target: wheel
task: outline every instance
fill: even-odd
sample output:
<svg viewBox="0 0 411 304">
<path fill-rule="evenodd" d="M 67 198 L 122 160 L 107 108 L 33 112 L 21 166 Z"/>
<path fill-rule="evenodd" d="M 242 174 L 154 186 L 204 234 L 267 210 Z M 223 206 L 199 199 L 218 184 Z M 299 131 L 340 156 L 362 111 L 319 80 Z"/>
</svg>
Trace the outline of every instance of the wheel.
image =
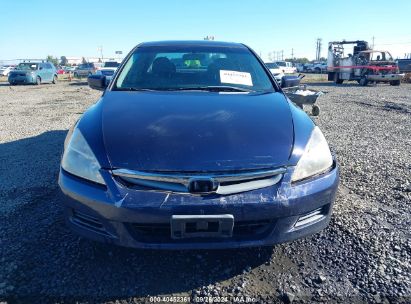
<svg viewBox="0 0 411 304">
<path fill-rule="evenodd" d="M 336 72 L 334 75 L 334 82 L 337 84 L 342 84 L 344 80 L 339 78 L 339 74 Z"/>
<path fill-rule="evenodd" d="M 317 67 L 316 69 L 315 67 L 315 73 L 321 73 L 321 69 Z"/>
<path fill-rule="evenodd" d="M 40 85 L 41 83 L 41 78 L 38 76 L 37 75 L 36 81 L 36 85 Z"/>
<path fill-rule="evenodd" d="M 368 82 L 368 80 L 364 77 L 359 80 L 359 85 L 362 86 L 367 86 Z"/>
<path fill-rule="evenodd" d="M 312 106 L 312 112 L 311 110 L 312 116 L 318 116 L 320 114 L 320 110 L 319 106 L 315 105 Z"/>
<path fill-rule="evenodd" d="M 390 81 L 390 85 L 393 86 L 399 86 L 401 82 L 399 81 L 401 80 L 393 80 L 395 81 Z"/>
<path fill-rule="evenodd" d="M 52 83 L 55 84 L 56 84 L 58 80 L 57 75 L 55 75 L 54 74 Z"/>
</svg>

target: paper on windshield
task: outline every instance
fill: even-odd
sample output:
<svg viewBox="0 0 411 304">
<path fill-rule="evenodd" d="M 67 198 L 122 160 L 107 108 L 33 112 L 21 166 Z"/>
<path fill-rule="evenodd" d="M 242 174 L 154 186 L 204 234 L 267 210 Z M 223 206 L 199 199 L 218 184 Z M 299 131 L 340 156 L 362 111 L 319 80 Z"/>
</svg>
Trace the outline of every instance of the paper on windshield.
<svg viewBox="0 0 411 304">
<path fill-rule="evenodd" d="M 252 80 L 251 74 L 246 72 L 242 72 L 229 70 L 220 70 L 220 79 L 221 83 L 237 84 L 251 86 L 253 85 Z"/>
</svg>

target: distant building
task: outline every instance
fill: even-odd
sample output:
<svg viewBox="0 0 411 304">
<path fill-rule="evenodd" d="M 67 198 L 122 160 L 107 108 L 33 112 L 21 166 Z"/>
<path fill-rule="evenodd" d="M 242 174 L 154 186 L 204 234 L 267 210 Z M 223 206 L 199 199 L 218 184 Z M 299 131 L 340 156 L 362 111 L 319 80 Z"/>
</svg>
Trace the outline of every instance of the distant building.
<svg viewBox="0 0 411 304">
<path fill-rule="evenodd" d="M 104 58 L 102 59 L 98 57 L 72 57 L 62 56 L 66 58 L 68 66 L 69 65 L 78 65 L 82 63 L 83 63 L 83 59 L 87 62 L 95 63 L 109 61 L 116 61 L 121 62 L 122 60 L 122 58 Z"/>
<path fill-rule="evenodd" d="M 82 57 L 65 57 L 67 61 L 67 64 L 70 65 L 77 65 L 82 63 Z"/>
</svg>

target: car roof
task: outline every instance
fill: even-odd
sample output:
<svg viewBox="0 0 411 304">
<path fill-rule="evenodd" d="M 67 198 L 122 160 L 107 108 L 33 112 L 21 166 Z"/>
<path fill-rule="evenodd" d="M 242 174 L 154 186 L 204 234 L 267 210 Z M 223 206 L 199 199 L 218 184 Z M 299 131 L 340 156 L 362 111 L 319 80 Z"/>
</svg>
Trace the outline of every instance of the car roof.
<svg viewBox="0 0 411 304">
<path fill-rule="evenodd" d="M 160 41 L 144 42 L 139 44 L 138 47 L 162 46 L 203 46 L 224 47 L 231 47 L 246 48 L 246 46 L 240 43 L 228 42 L 217 41 L 205 40 L 169 40 L 167 41 Z"/>
</svg>

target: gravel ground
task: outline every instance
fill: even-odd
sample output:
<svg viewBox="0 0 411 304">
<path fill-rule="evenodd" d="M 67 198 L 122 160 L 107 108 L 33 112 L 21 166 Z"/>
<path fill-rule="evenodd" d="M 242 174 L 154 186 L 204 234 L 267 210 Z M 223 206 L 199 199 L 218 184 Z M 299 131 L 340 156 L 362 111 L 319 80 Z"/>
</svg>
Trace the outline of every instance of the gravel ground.
<svg viewBox="0 0 411 304">
<path fill-rule="evenodd" d="M 83 302 L 130 303 L 150 302 L 150 296 L 175 296 L 174 300 L 202 300 L 201 296 L 216 297 L 228 302 L 255 301 L 262 303 L 304 303 L 308 302 L 341 303 L 411 303 L 411 214 L 411 83 L 396 87 L 384 85 L 361 87 L 355 84 L 336 85 L 325 83 L 309 84 L 328 93 L 319 99 L 321 114 L 316 120 L 335 151 L 341 167 L 341 182 L 330 226 L 322 232 L 307 238 L 269 248 L 215 251 L 145 251 L 109 246 L 83 239 L 72 233 L 64 226 L 57 179 L 58 165 L 63 143 L 67 130 L 88 106 L 98 99 L 100 93 L 91 90 L 82 82 L 66 83 L 54 85 L 16 86 L 0 85 L 0 301 L 11 303 Z"/>
</svg>

